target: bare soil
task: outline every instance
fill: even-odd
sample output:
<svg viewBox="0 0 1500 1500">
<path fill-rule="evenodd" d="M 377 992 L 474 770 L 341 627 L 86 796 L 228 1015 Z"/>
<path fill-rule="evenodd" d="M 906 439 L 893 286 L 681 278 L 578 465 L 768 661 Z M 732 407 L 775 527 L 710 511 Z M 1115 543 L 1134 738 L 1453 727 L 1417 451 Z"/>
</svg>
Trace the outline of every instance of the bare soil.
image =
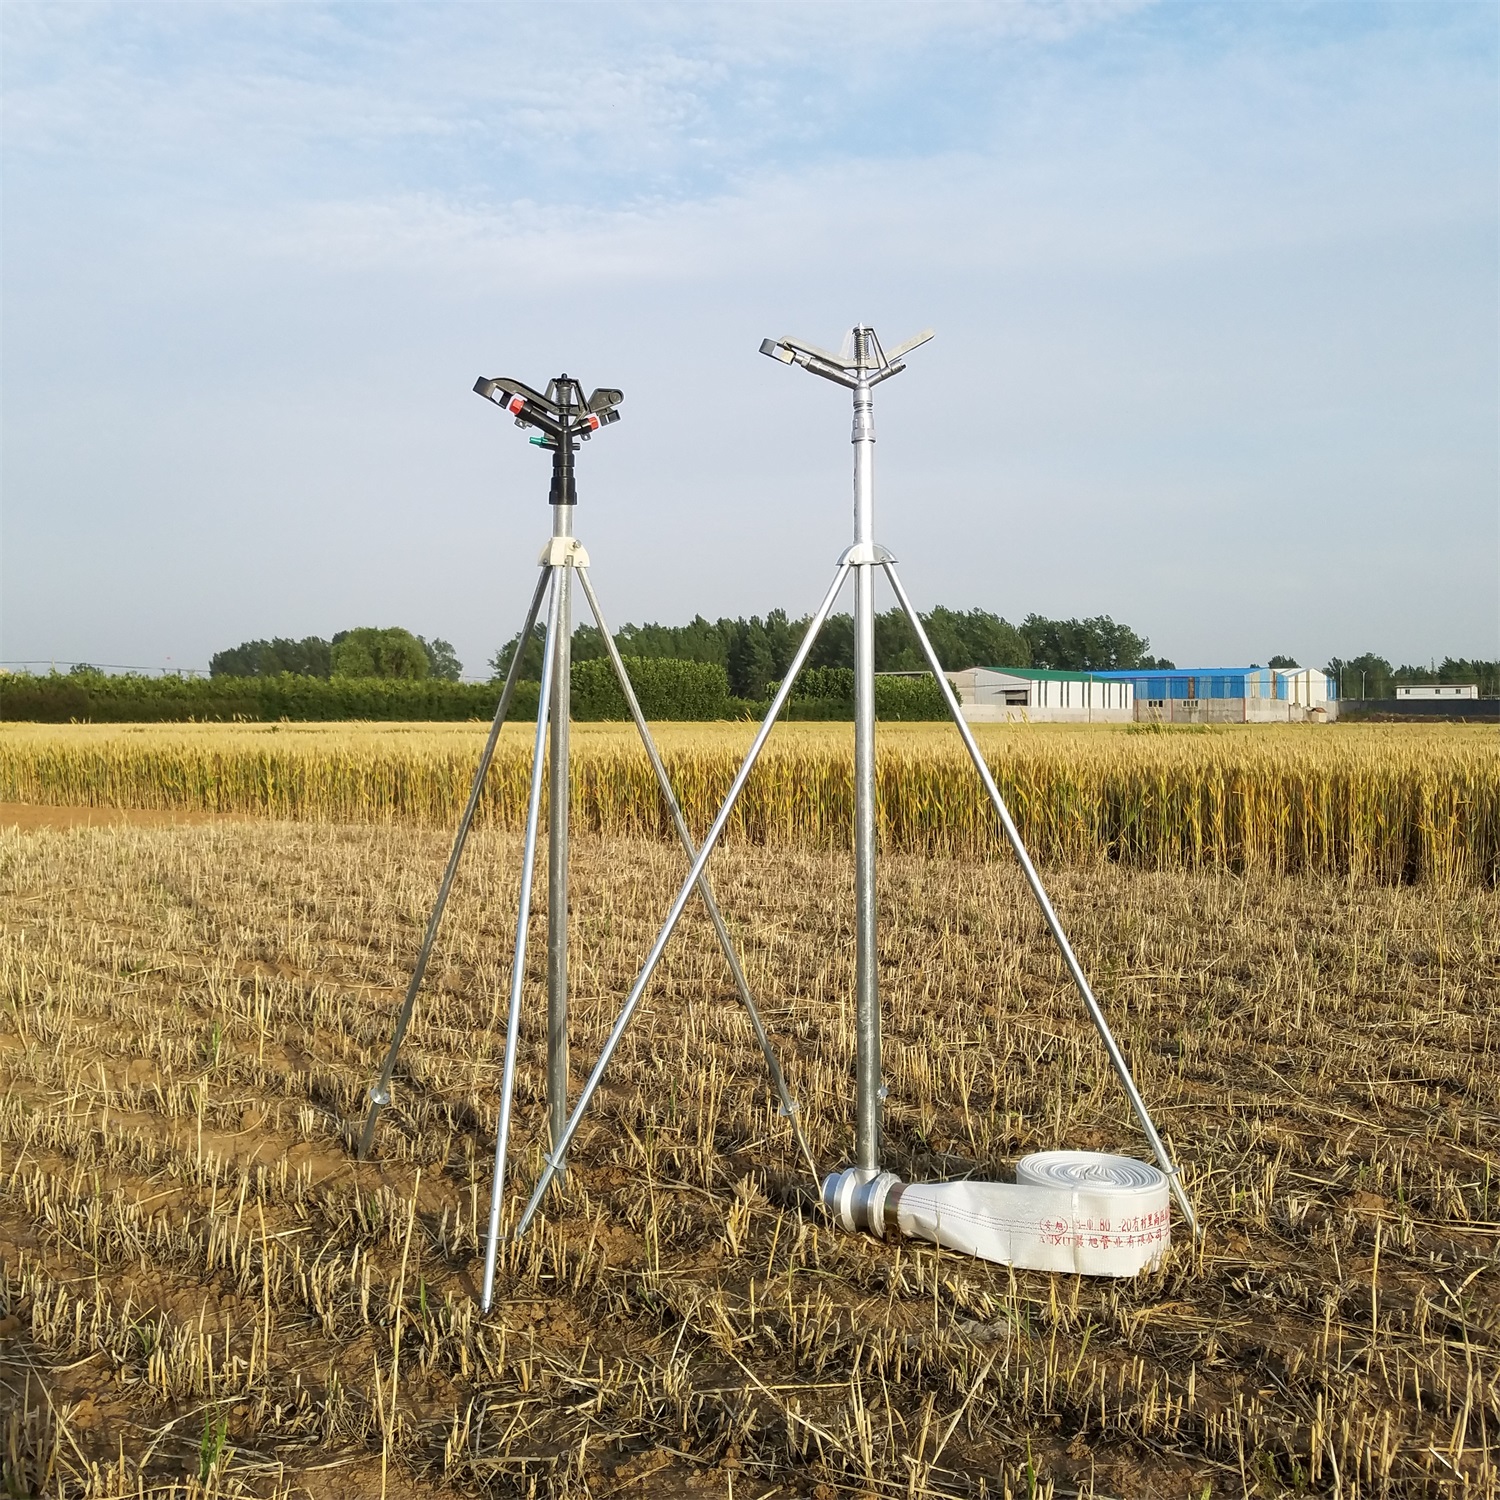
<svg viewBox="0 0 1500 1500">
<path fill-rule="evenodd" d="M 135 816 L 0 830 L 0 1461 L 11 1495 L 733 1495 L 737 1496 L 1495 1494 L 1500 1404 L 1500 1067 L 1500 899 L 1495 892 L 1097 868 L 1049 875 L 1055 899 L 1184 1172 L 1206 1234 L 1129 1283 L 1012 1272 L 933 1248 L 846 1235 L 826 1225 L 773 1100 L 706 919 L 694 904 L 576 1142 L 566 1185 L 527 1238 L 504 1247 L 493 1314 L 476 1309 L 514 916 L 517 841 L 476 834 L 370 1163 L 351 1148 L 448 847 L 445 835 L 410 829 L 214 822 L 178 828 Z M 1146 1152 L 1022 884 L 1006 866 L 900 858 L 881 867 L 888 1163 L 904 1177 L 1002 1176 L 1024 1152 L 1061 1145 Z M 824 1169 L 848 1160 L 852 1057 L 850 868 L 841 855 L 727 850 L 714 878 Z M 576 840 L 573 922 L 574 1090 L 582 1083 L 682 873 L 681 856 L 659 845 Z M 522 1195 L 538 1172 L 543 1116 L 544 913 L 532 926 L 513 1169 Z"/>
<path fill-rule="evenodd" d="M 0 802 L 0 827 L 24 832 L 102 827 L 128 827 L 158 828 L 226 821 L 246 821 L 250 815 L 213 813 L 184 809 L 155 810 L 94 806 L 39 805 L 15 802 Z"/>
</svg>

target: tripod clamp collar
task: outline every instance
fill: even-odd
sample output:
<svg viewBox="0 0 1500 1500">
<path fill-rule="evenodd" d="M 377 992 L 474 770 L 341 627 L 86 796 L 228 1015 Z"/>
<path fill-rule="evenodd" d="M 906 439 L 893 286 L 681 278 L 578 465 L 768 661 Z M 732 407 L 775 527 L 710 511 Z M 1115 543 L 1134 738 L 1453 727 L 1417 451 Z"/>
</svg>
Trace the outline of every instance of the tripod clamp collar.
<svg viewBox="0 0 1500 1500">
<path fill-rule="evenodd" d="M 853 544 L 842 553 L 838 561 L 840 566 L 880 565 L 896 562 L 895 555 L 882 545 L 871 542 Z"/>
<path fill-rule="evenodd" d="M 546 567 L 562 566 L 580 568 L 589 566 L 589 557 L 581 542 L 577 538 L 552 536 L 539 556 L 539 565 Z"/>
</svg>

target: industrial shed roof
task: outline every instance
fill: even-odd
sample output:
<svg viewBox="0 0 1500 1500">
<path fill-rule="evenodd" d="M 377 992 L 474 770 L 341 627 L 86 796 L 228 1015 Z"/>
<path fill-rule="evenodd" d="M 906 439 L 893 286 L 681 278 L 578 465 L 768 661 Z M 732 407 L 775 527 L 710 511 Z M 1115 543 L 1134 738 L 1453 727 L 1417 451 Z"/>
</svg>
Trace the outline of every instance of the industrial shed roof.
<svg viewBox="0 0 1500 1500">
<path fill-rule="evenodd" d="M 1111 669 L 1097 671 L 1091 675 L 1113 679 L 1129 679 L 1144 676 L 1188 677 L 1244 676 L 1254 673 L 1264 673 L 1291 669 L 1273 669 L 1256 666 L 1220 666 L 1216 667 L 1152 668 Z"/>
<path fill-rule="evenodd" d="M 1000 667 L 985 666 L 970 669 L 1015 677 L 1039 680 L 1064 681 L 1086 681 L 1107 677 L 1128 677 L 1135 674 L 1083 672 L 1008 666 Z"/>
</svg>

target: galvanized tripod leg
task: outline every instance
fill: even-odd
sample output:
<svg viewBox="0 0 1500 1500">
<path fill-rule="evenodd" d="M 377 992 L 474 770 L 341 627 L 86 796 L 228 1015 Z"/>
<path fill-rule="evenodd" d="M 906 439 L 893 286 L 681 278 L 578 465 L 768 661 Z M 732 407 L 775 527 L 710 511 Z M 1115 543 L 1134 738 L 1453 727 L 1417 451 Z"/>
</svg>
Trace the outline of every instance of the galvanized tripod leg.
<svg viewBox="0 0 1500 1500">
<path fill-rule="evenodd" d="M 792 1098 L 733 943 L 705 874 L 696 882 L 760 1048 L 783 1113 L 789 1120 L 801 1151 L 813 1178 L 815 1191 L 822 1181 L 800 1122 L 797 1104 Z M 622 660 L 604 617 L 586 568 L 578 568 L 578 578 L 602 638 L 681 843 L 690 862 L 696 858 L 697 851 Z M 560 1132 L 560 1127 L 554 1129 L 554 1141 Z"/>
<path fill-rule="evenodd" d="M 1198 1223 L 1180 1181 L 1178 1171 L 1158 1133 L 1126 1061 L 1112 1033 L 1009 812 L 926 633 L 888 558 L 882 564 L 900 605 L 912 627 L 942 691 L 951 714 L 1046 922 L 1093 1022 L 1135 1114 L 1170 1185 L 1175 1201 L 1195 1235 Z"/>
<path fill-rule="evenodd" d="M 488 1312 L 492 1298 L 504 1187 L 520 1027 L 521 1001 L 525 975 L 525 961 L 535 863 L 551 689 L 556 664 L 561 600 L 557 576 L 562 569 L 553 567 L 545 652 L 541 676 L 519 895 L 518 914 L 512 966 L 503 1072 L 481 1306 Z"/>
<path fill-rule="evenodd" d="M 695 889 L 775 722 L 851 567 L 847 559 L 841 559 L 833 582 L 808 627 L 797 652 L 721 808 L 702 843 L 681 888 L 633 986 L 571 1114 L 560 1142 L 554 1146 L 554 1153 L 567 1148 L 634 1013 L 685 908 Z M 549 1158 L 515 1231 L 518 1236 L 527 1229 L 557 1170 Z"/>
<path fill-rule="evenodd" d="M 364 1160 L 369 1153 L 381 1110 L 389 1103 L 392 1078 L 449 895 L 493 757 L 518 681 L 525 647 L 529 643 L 550 571 L 542 568 L 474 778 L 468 803 L 460 820 L 457 833 L 380 1074 L 368 1093 L 369 1107 L 358 1147 L 358 1157 Z"/>
<path fill-rule="evenodd" d="M 554 1144 L 566 1122 L 568 1083 L 568 925 L 570 764 L 571 566 L 554 567 L 554 593 L 558 599 L 550 727 L 551 745 L 548 809 L 547 1004 L 547 1096 L 550 1139 Z M 571 506 L 554 505 L 554 538 L 571 536 Z"/>
</svg>

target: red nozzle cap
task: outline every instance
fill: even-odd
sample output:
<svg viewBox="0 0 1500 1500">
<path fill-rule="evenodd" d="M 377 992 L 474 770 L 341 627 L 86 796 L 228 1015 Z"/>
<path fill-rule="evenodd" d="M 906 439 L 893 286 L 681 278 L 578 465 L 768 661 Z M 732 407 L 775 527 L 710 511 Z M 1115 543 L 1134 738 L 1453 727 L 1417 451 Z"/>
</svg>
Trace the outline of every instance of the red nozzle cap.
<svg viewBox="0 0 1500 1500">
<path fill-rule="evenodd" d="M 526 404 L 525 398 L 519 395 L 514 395 L 505 403 L 503 408 L 515 415 L 519 415 L 523 410 Z"/>
</svg>

